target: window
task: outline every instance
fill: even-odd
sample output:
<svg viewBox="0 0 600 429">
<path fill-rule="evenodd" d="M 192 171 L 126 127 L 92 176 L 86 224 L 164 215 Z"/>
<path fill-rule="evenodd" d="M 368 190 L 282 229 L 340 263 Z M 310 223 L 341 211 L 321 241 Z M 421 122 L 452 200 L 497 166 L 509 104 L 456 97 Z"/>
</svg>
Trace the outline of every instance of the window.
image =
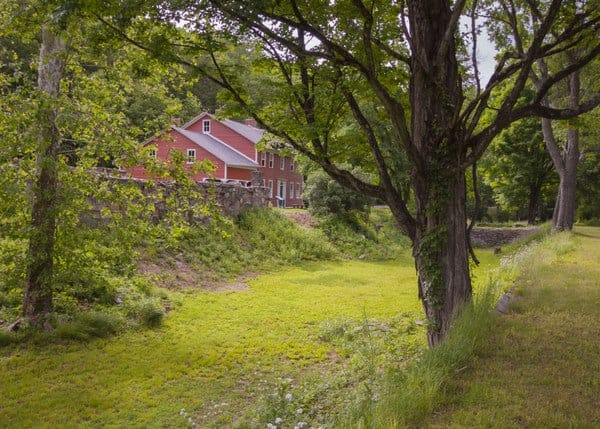
<svg viewBox="0 0 600 429">
<path fill-rule="evenodd" d="M 269 155 L 269 168 L 273 168 L 274 166 L 274 153 L 270 152 Z"/>
<path fill-rule="evenodd" d="M 301 197 L 301 185 L 300 183 L 296 183 L 296 198 L 300 199 Z"/>
<path fill-rule="evenodd" d="M 203 133 L 208 134 L 211 132 L 211 124 L 210 120 L 203 120 L 202 124 L 203 128 Z"/>
<path fill-rule="evenodd" d="M 293 159 L 290 159 L 290 163 L 289 161 L 290 167 L 290 171 L 294 171 L 295 169 L 295 164 Z"/>
<path fill-rule="evenodd" d="M 283 170 L 285 169 L 285 157 L 281 156 L 280 157 L 280 169 Z"/>
<path fill-rule="evenodd" d="M 263 167 L 267 166 L 266 165 L 266 152 L 261 152 L 260 165 Z"/>
<path fill-rule="evenodd" d="M 269 192 L 269 197 L 272 198 L 273 196 L 273 180 L 269 180 L 268 182 Z"/>
<path fill-rule="evenodd" d="M 149 156 L 152 158 L 157 158 L 157 150 L 155 149 L 150 149 L 149 152 Z"/>
<path fill-rule="evenodd" d="M 187 162 L 188 164 L 192 164 L 195 162 L 196 158 L 196 150 L 194 149 L 187 149 Z"/>
<path fill-rule="evenodd" d="M 294 198 L 294 183 L 292 182 L 290 182 L 289 190 L 289 194 L 290 198 Z"/>
</svg>

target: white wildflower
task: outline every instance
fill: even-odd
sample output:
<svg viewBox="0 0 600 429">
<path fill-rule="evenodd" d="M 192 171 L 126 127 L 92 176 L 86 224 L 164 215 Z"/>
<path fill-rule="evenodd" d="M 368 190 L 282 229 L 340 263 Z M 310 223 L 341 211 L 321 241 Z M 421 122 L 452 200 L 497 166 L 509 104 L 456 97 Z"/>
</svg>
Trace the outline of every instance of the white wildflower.
<svg viewBox="0 0 600 429">
<path fill-rule="evenodd" d="M 285 399 L 288 401 L 291 401 L 293 397 L 294 396 L 290 393 L 288 393 L 285 395 Z"/>
<path fill-rule="evenodd" d="M 282 423 L 283 419 L 282 421 L 282 418 L 278 417 L 275 419 L 275 424 L 279 424 Z"/>
<path fill-rule="evenodd" d="M 302 408 L 298 408 L 296 411 L 296 414 L 301 414 L 303 413 L 303 409 Z"/>
</svg>

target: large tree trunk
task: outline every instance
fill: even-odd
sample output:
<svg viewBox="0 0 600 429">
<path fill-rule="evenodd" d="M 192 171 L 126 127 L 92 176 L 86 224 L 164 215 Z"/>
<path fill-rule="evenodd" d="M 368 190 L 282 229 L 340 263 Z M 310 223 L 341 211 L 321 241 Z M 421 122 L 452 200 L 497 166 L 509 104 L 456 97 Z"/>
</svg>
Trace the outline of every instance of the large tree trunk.
<svg viewBox="0 0 600 429">
<path fill-rule="evenodd" d="M 33 328 L 40 329 L 50 329 L 50 318 L 52 310 L 52 287 L 55 231 L 56 227 L 56 204 L 58 180 L 57 161 L 61 138 L 60 133 L 56 126 L 56 110 L 53 102 L 59 93 L 61 79 L 63 75 L 65 63 L 65 43 L 45 28 L 42 33 L 38 72 L 38 84 L 41 94 L 38 120 L 39 124 L 39 150 L 36 161 L 36 179 L 32 187 L 32 205 L 26 285 L 23 300 L 23 314 Z"/>
<path fill-rule="evenodd" d="M 431 347 L 435 346 L 446 337 L 451 323 L 463 304 L 471 298 L 471 287 L 468 258 L 468 247 L 466 229 L 466 192 L 464 171 L 458 167 L 464 160 L 462 144 L 463 130 L 457 127 L 456 120 L 462 100 L 462 91 L 452 32 L 447 29 L 451 26 L 451 11 L 447 1 L 431 0 L 409 1 L 409 12 L 413 54 L 411 82 L 410 88 L 412 112 L 412 139 L 421 159 L 417 161 L 412 177 L 416 206 L 416 231 L 413 249 L 418 273 L 419 295 L 428 319 L 428 340 Z"/>
<path fill-rule="evenodd" d="M 425 177 L 421 184 L 430 189 L 421 189 L 416 199 L 419 216 L 422 220 L 417 229 L 414 253 L 418 275 L 419 297 L 422 301 L 424 310 L 428 319 L 428 343 L 432 348 L 445 339 L 453 319 L 459 312 L 463 304 L 471 299 L 472 293 L 469 268 L 466 222 L 465 180 L 461 173 L 452 178 L 446 178 L 443 183 L 432 184 L 435 180 L 428 181 Z M 428 194 L 426 201 L 422 197 Z"/>
<path fill-rule="evenodd" d="M 553 229 L 559 231 L 572 229 L 575 221 L 576 197 L 576 180 L 580 154 L 579 149 L 579 133 L 577 129 L 569 128 L 567 132 L 567 139 L 562 154 L 553 132 L 551 120 L 542 118 L 542 129 L 545 143 L 559 176 L 559 187 L 555 209 L 553 215 Z M 577 71 L 568 76 L 567 82 L 569 101 L 570 108 L 577 108 L 580 100 L 580 83 L 579 72 Z"/>
</svg>

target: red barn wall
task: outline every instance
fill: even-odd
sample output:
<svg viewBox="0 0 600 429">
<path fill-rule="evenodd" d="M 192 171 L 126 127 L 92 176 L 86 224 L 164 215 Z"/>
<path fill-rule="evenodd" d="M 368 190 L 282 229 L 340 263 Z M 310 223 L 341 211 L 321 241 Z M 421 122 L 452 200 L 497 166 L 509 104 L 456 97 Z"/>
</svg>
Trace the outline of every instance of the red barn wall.
<svg viewBox="0 0 600 429">
<path fill-rule="evenodd" d="M 261 153 L 258 154 L 259 171 L 262 173 L 265 186 L 269 187 L 269 181 L 273 181 L 273 193 L 271 196 L 270 201 L 273 206 L 278 206 L 278 201 L 276 197 L 279 194 L 278 181 L 285 181 L 285 207 L 303 207 L 304 204 L 302 199 L 303 185 L 303 178 L 301 174 L 296 171 L 297 165 L 295 162 L 293 170 L 291 168 L 292 158 L 288 157 L 284 157 L 284 168 L 281 170 L 281 158 L 279 154 L 274 154 L 273 167 L 269 167 L 269 153 L 267 152 L 265 162 L 265 166 L 262 166 L 261 157 Z M 294 182 L 294 192 L 290 194 L 290 184 Z M 298 193 L 298 187 L 300 192 Z"/>
<path fill-rule="evenodd" d="M 196 149 L 196 160 L 199 161 L 206 159 L 210 160 L 217 169 L 212 173 L 215 178 L 225 178 L 225 167 L 224 162 L 216 157 L 211 153 L 205 150 L 178 132 L 169 132 L 166 136 L 157 138 L 146 145 L 146 147 L 156 147 L 156 158 L 163 161 L 169 161 L 171 151 L 176 150 L 182 153 L 186 158 L 188 149 Z M 148 179 L 150 178 L 144 167 L 140 166 L 136 166 L 125 170 L 133 177 L 141 179 Z M 207 177 L 205 173 L 200 172 L 193 175 L 193 179 L 197 181 Z M 191 168 L 191 165 L 185 167 Z M 247 176 L 250 177 L 250 172 Z"/>
<path fill-rule="evenodd" d="M 256 152 L 254 143 L 218 121 L 214 120 L 209 115 L 205 115 L 185 129 L 196 132 L 203 133 L 203 120 L 211 120 L 211 130 L 209 134 L 215 138 L 225 143 L 229 146 L 253 160 L 256 161 Z"/>
</svg>

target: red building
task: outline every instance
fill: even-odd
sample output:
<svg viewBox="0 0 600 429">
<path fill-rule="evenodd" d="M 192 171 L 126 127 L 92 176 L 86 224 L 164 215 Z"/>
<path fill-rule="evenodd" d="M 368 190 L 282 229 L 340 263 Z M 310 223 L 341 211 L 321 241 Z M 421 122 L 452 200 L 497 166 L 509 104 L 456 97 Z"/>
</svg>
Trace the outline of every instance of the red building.
<svg viewBox="0 0 600 429">
<path fill-rule="evenodd" d="M 270 189 L 271 203 L 276 206 L 291 207 L 302 207 L 303 177 L 297 170 L 293 157 L 281 155 L 276 151 L 258 151 L 256 145 L 263 138 L 264 130 L 257 128 L 252 120 L 244 124 L 228 119 L 220 121 L 208 113 L 203 113 L 180 127 L 173 126 L 167 133 L 143 143 L 151 150 L 152 155 L 161 160 L 169 161 L 172 151 L 178 151 L 185 156 L 190 167 L 195 163 L 202 160 L 209 160 L 216 168 L 210 177 L 203 173 L 195 173 L 193 179 L 199 181 L 208 179 L 226 182 L 239 182 L 245 184 L 250 182 L 253 171 L 261 171 L 264 185 Z M 142 165 L 127 169 L 127 173 L 132 177 L 140 179 L 148 179 L 148 174 Z"/>
</svg>

